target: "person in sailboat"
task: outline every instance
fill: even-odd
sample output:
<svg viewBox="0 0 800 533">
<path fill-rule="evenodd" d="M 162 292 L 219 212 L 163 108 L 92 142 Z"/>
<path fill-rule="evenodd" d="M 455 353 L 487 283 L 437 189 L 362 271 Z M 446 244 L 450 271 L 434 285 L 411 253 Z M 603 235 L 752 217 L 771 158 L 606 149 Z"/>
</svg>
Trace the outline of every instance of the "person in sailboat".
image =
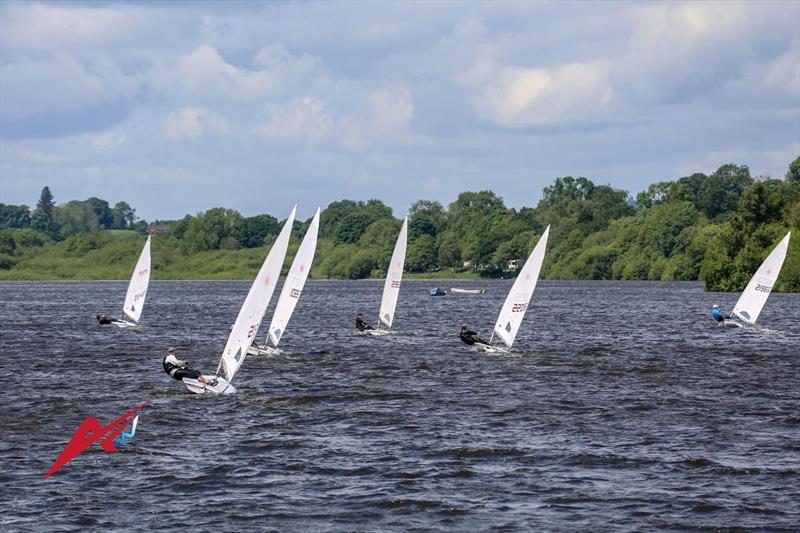
<svg viewBox="0 0 800 533">
<path fill-rule="evenodd" d="M 358 313 L 356 319 L 356 326 L 359 331 L 372 330 L 373 328 L 368 324 L 366 322 L 363 317 L 363 313 Z"/>
<path fill-rule="evenodd" d="M 718 304 L 713 304 L 711 312 L 711 317 L 719 323 L 725 322 L 724 320 L 732 318 L 730 314 L 726 315 L 723 313 Z"/>
<path fill-rule="evenodd" d="M 459 335 L 459 337 L 465 344 L 470 345 L 474 345 L 475 343 L 488 344 L 488 342 L 481 338 L 477 332 L 470 330 L 465 323 L 461 328 Z"/>
<path fill-rule="evenodd" d="M 96 314 L 96 319 L 100 325 L 105 325 L 110 324 L 114 322 L 120 322 L 120 320 L 112 317 L 108 317 L 104 314 Z"/>
<path fill-rule="evenodd" d="M 190 366 L 188 360 L 181 360 L 176 357 L 176 352 L 175 348 L 169 348 L 162 364 L 166 373 L 176 380 L 181 381 L 184 377 L 195 379 L 204 384 L 214 385 L 214 382 L 210 383 L 203 377 L 201 373 Z"/>
</svg>

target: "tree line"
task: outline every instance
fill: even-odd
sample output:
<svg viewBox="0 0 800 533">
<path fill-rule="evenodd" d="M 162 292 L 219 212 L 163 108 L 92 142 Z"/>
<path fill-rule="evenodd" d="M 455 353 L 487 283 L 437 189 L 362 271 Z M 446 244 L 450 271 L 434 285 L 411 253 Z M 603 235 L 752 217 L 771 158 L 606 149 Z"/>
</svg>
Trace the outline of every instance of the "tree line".
<svg viewBox="0 0 800 533">
<path fill-rule="evenodd" d="M 747 165 L 724 164 L 711 174 L 697 173 L 671 181 L 656 182 L 633 197 L 626 191 L 595 183 L 585 177 L 559 177 L 546 187 L 536 207 L 510 208 L 492 191 L 463 192 L 446 207 L 438 201 L 418 200 L 409 209 L 409 240 L 405 271 L 430 276 L 512 276 L 530 252 L 547 225 L 552 225 L 550 243 L 542 274 L 550 279 L 705 280 L 708 290 L 740 290 L 775 243 L 790 229 L 800 228 L 800 156 L 790 164 L 784 179 L 753 178 Z M 34 272 L 48 260 L 52 267 L 58 258 L 93 256 L 98 262 L 129 267 L 149 223 L 136 217 L 134 208 L 122 201 L 113 206 L 98 197 L 56 205 L 50 189 L 45 187 L 33 212 L 26 206 L 0 204 L 0 278 L 38 277 Z M 154 271 L 180 266 L 181 272 L 204 277 L 238 273 L 242 263 L 258 265 L 259 249 L 271 245 L 283 223 L 267 213 L 246 218 L 233 209 L 215 208 L 177 220 L 152 222 L 168 230 L 154 242 Z M 401 223 L 381 200 L 364 201 L 340 200 L 332 203 L 321 213 L 318 250 L 312 277 L 354 279 L 383 276 Z M 797 236 L 793 238 L 777 290 L 800 291 L 800 245 Z M 311 220 L 294 222 L 292 254 Z M 209 262 L 215 264 L 213 272 L 202 270 Z"/>
</svg>

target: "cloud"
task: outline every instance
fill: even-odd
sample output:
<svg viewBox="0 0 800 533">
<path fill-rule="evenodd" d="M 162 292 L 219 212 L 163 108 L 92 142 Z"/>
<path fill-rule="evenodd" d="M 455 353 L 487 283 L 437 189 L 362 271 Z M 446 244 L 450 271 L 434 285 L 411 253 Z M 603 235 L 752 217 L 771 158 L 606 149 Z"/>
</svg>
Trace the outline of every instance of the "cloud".
<svg viewBox="0 0 800 533">
<path fill-rule="evenodd" d="M 283 105 L 266 105 L 265 112 L 267 116 L 266 121 L 255 128 L 258 133 L 270 140 L 288 142 L 294 141 L 306 144 L 316 144 L 330 137 L 334 133 L 336 120 L 332 115 L 327 112 L 325 102 L 309 97 L 303 97 L 291 101 Z"/>
<path fill-rule="evenodd" d="M 477 85 L 478 89 L 471 99 L 478 113 L 498 125 L 509 127 L 541 126 L 568 122 L 581 123 L 607 116 L 607 108 L 613 98 L 614 93 L 608 81 L 610 66 L 607 62 L 571 63 L 551 69 L 513 66 L 492 67 L 490 59 L 479 58 L 478 63 L 459 79 L 468 85 Z"/>
<path fill-rule="evenodd" d="M 759 1 L 754 2 L 586 3 L 571 2 L 279 3 L 230 2 L 154 3 L 0 2 L 0 168 L 5 202 L 32 202 L 50 179 L 60 201 L 105 193 L 104 183 L 114 183 L 111 199 L 126 199 L 145 218 L 178 216 L 223 203 L 250 215 L 267 209 L 278 214 L 295 199 L 323 204 L 342 197 L 370 198 L 379 184 L 382 197 L 400 213 L 423 194 L 448 203 L 460 190 L 493 188 L 515 206 L 535 204 L 541 189 L 559 175 L 582 175 L 631 190 L 690 171 L 712 169 L 727 157 L 750 165 L 754 174 L 783 175 L 791 149 L 800 142 L 798 98 L 800 87 L 800 3 Z M 227 190 L 231 174 L 247 189 L 270 188 L 269 205 L 261 198 L 243 198 Z"/>
<path fill-rule="evenodd" d="M 227 119 L 223 116 L 213 113 L 207 109 L 200 107 L 184 107 L 178 111 L 172 112 L 168 115 L 164 122 L 164 132 L 167 137 L 173 139 L 196 140 L 203 136 L 206 132 L 219 133 L 227 133 L 229 130 L 229 125 Z"/>
<path fill-rule="evenodd" d="M 128 5 L 86 7 L 73 5 L 9 2 L 2 7 L 3 15 L 0 19 L 0 30 L 8 46 L 24 49 L 48 52 L 68 48 L 104 45 L 130 38 L 134 29 L 145 24 L 145 13 L 141 10 Z"/>
</svg>

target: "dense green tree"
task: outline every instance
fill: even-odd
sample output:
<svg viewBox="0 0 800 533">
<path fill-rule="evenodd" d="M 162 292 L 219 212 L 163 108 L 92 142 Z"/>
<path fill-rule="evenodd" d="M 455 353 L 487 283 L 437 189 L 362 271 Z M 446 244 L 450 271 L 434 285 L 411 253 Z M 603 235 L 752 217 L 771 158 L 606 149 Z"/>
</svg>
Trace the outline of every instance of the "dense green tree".
<svg viewBox="0 0 800 533">
<path fill-rule="evenodd" d="M 60 237 L 65 238 L 72 235 L 89 233 L 97 231 L 101 228 L 95 211 L 89 202 L 73 200 L 55 208 L 55 223 L 60 229 Z"/>
<path fill-rule="evenodd" d="M 112 210 L 112 227 L 118 229 L 130 229 L 133 225 L 136 219 L 135 210 L 127 202 L 121 201 L 115 204 Z"/>
<path fill-rule="evenodd" d="M 86 201 L 95 213 L 99 226 L 104 229 L 109 229 L 114 227 L 114 217 L 113 212 L 107 201 L 94 197 L 92 197 L 86 200 Z"/>
<path fill-rule="evenodd" d="M 55 219 L 55 205 L 54 198 L 48 186 L 46 186 L 41 190 L 40 198 L 34 211 L 31 217 L 31 227 L 53 237 L 57 237 L 59 228 Z"/>
<path fill-rule="evenodd" d="M 455 233 L 450 230 L 440 235 L 439 239 L 438 254 L 438 263 L 441 267 L 450 268 L 455 272 L 461 265 L 461 252 L 459 246 L 458 238 Z"/>
<path fill-rule="evenodd" d="M 795 185 L 800 185 L 800 155 L 790 163 L 787 173 L 785 177 L 786 181 Z"/>
<path fill-rule="evenodd" d="M 275 238 L 280 232 L 281 227 L 276 218 L 269 215 L 262 214 L 251 217 L 248 217 L 243 220 L 243 226 L 241 232 L 241 239 L 239 242 L 242 247 L 249 248 L 263 246 L 269 237 Z"/>
<path fill-rule="evenodd" d="M 424 234 L 409 244 L 406 256 L 405 269 L 411 272 L 425 272 L 434 269 L 437 263 L 437 251 L 435 239 L 430 235 Z"/>
<path fill-rule="evenodd" d="M 29 207 L 26 205 L 13 205 L 0 203 L 0 229 L 5 228 L 25 228 L 30 226 L 31 222 L 31 216 Z"/>
</svg>

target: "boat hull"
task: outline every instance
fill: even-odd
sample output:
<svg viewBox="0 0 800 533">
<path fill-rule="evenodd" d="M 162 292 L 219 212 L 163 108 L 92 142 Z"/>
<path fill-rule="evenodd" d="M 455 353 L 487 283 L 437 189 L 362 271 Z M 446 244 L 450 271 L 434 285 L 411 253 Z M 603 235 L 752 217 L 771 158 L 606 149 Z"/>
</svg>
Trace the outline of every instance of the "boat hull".
<svg viewBox="0 0 800 533">
<path fill-rule="evenodd" d="M 192 378 L 183 378 L 182 380 L 189 391 L 198 394 L 235 394 L 236 390 L 234 386 L 228 382 L 224 377 L 216 377 L 217 382 L 216 386 L 210 386 Z M 213 380 L 216 376 L 210 375 L 203 375 L 204 378 L 209 381 Z"/>
<path fill-rule="evenodd" d="M 481 343 L 476 343 L 472 346 L 476 351 L 484 353 L 508 353 L 509 350 L 496 345 L 493 345 Z"/>
<path fill-rule="evenodd" d="M 113 325 L 121 329 L 134 328 L 139 327 L 139 323 L 130 322 L 125 320 L 121 320 L 123 321 L 112 322 Z"/>
<path fill-rule="evenodd" d="M 252 345 L 247 351 L 248 355 L 278 355 L 282 353 L 278 348 L 274 348 L 269 346 L 260 346 Z"/>
<path fill-rule="evenodd" d="M 465 289 L 451 288 L 450 291 L 451 294 L 462 295 L 478 295 L 486 293 L 486 289 Z"/>
</svg>

